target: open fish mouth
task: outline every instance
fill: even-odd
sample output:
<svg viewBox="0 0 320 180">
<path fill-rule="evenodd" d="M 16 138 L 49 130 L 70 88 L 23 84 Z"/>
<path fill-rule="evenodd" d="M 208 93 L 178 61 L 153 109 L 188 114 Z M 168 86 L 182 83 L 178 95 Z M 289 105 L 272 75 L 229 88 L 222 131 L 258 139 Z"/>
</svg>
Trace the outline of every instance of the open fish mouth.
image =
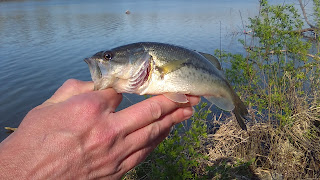
<svg viewBox="0 0 320 180">
<path fill-rule="evenodd" d="M 89 58 L 87 58 L 83 60 L 88 64 L 92 79 L 93 79 L 94 82 L 96 78 L 96 80 L 97 80 L 102 78 L 102 74 L 100 66 L 99 65 L 100 64 L 102 63 L 98 63 L 93 59 Z"/>
<path fill-rule="evenodd" d="M 116 64 L 111 65 L 111 63 L 104 63 L 95 58 L 87 58 L 83 60 L 88 64 L 92 79 L 94 83 L 94 90 L 98 90 L 107 88 L 112 87 L 116 89 L 120 93 L 122 92 L 133 93 L 142 86 L 144 87 L 147 86 L 147 82 L 150 78 L 153 65 L 153 62 L 149 55 L 144 55 L 139 61 L 132 63 L 131 62 L 121 66 L 114 65 Z"/>
<path fill-rule="evenodd" d="M 107 88 L 108 87 L 110 82 L 108 74 L 110 72 L 108 72 L 110 68 L 109 65 L 106 65 L 100 62 L 96 59 L 92 58 L 87 58 L 83 60 L 88 64 L 92 80 L 93 80 L 94 84 L 94 90 L 98 90 Z"/>
</svg>

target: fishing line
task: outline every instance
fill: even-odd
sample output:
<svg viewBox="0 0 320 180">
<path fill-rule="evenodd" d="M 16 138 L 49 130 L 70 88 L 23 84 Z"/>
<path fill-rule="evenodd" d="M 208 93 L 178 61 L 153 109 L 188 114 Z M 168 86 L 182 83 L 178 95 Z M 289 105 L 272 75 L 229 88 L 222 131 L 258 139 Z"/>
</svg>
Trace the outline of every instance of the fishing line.
<svg viewBox="0 0 320 180">
<path fill-rule="evenodd" d="M 133 105 L 134 103 L 124 94 L 123 93 L 123 98 L 124 96 L 126 100 L 127 99 L 131 104 L 129 105 Z"/>
</svg>

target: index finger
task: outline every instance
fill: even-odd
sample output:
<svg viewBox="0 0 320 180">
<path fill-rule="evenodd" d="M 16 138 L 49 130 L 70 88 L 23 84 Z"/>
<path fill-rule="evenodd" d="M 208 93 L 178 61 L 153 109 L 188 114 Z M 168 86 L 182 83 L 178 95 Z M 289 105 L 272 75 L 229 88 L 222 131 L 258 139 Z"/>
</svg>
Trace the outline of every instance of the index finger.
<svg viewBox="0 0 320 180">
<path fill-rule="evenodd" d="M 152 97 L 120 111 L 115 114 L 117 120 L 118 118 L 117 124 L 122 126 L 120 127 L 124 132 L 124 133 L 128 134 L 136 130 L 146 126 L 154 122 L 163 116 L 181 107 L 183 107 L 195 105 L 199 102 L 200 98 L 199 97 L 191 96 L 188 97 L 189 103 L 183 104 L 176 103 L 168 99 L 162 95 Z M 179 122 L 173 122 L 174 124 Z"/>
</svg>

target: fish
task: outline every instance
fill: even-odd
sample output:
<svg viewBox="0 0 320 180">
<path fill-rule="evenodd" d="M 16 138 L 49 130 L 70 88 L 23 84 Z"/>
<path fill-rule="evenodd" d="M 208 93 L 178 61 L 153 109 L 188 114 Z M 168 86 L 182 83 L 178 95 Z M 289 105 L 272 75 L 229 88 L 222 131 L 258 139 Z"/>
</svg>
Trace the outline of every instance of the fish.
<svg viewBox="0 0 320 180">
<path fill-rule="evenodd" d="M 141 95 L 153 95 L 162 94 L 172 101 L 180 103 L 188 103 L 186 95 L 202 96 L 221 109 L 227 111 L 233 111 L 238 123 L 243 130 L 248 130 L 244 122 L 248 113 L 247 109 L 243 102 L 233 89 L 223 73 L 219 60 L 212 55 L 193 50 L 180 46 L 170 44 L 155 42 L 138 42 L 117 47 L 110 50 L 99 51 L 91 57 L 85 59 L 84 61 L 88 64 L 91 76 L 94 83 L 94 90 L 100 90 L 108 88 L 113 88 L 119 93 L 133 93 Z"/>
</svg>

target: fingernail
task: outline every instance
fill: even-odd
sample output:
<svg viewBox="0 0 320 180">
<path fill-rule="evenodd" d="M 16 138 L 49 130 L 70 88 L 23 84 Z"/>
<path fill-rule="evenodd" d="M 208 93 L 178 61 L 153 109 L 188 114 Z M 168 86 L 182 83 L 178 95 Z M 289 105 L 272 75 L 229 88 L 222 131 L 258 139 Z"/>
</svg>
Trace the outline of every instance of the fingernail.
<svg viewBox="0 0 320 180">
<path fill-rule="evenodd" d="M 184 108 L 183 112 L 185 119 L 186 119 L 190 118 L 193 114 L 195 110 L 194 109 L 193 107 L 188 107 Z"/>
</svg>

